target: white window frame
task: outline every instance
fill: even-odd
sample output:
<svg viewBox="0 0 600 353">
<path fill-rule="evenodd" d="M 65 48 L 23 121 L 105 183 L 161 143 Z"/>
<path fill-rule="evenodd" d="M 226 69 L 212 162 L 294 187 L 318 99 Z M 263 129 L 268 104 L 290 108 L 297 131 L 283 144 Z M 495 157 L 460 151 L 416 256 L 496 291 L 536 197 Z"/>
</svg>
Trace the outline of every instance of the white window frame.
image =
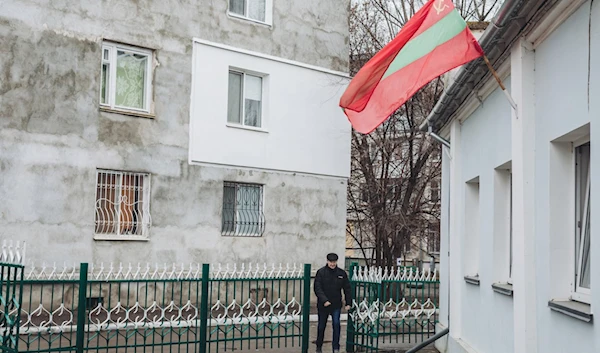
<svg viewBox="0 0 600 353">
<path fill-rule="evenodd" d="M 228 15 L 231 17 L 240 19 L 264 25 L 271 27 L 273 20 L 272 21 L 273 13 L 273 0 L 265 0 L 265 21 L 261 21 L 257 19 L 254 19 L 248 16 L 248 8 L 249 10 L 248 1 L 250 0 L 243 0 L 245 4 L 244 8 L 245 8 L 244 14 L 239 14 L 235 12 L 231 11 L 231 0 L 227 0 L 228 11 Z"/>
<path fill-rule="evenodd" d="M 481 222 L 481 189 L 480 178 L 479 176 L 464 184 L 465 200 L 463 215 L 465 227 L 464 237 L 463 256 L 467 259 L 463 264 L 463 272 L 465 276 L 479 276 L 481 255 L 479 250 L 481 231 L 480 232 Z"/>
<path fill-rule="evenodd" d="M 584 235 L 583 234 L 585 226 L 588 221 L 587 217 L 588 209 L 590 206 L 590 186 L 591 180 L 590 175 L 592 159 L 590 155 L 587 173 L 586 185 L 581 185 L 578 180 L 580 175 L 578 172 L 581 167 L 578 163 L 578 159 L 577 152 L 579 147 L 590 142 L 589 136 L 573 143 L 575 182 L 575 208 L 574 217 L 575 215 L 574 240 L 575 244 L 574 249 L 575 253 L 574 260 L 574 276 L 572 286 L 572 293 L 571 298 L 591 305 L 591 289 L 585 288 L 580 286 L 580 276 L 583 264 L 583 254 L 585 243 Z M 578 197 L 581 193 L 579 187 L 585 187 L 585 199 L 583 209 L 580 209 L 580 201 Z M 591 238 L 591 233 L 586 235 Z M 581 224 L 578 223 L 581 218 Z"/>
<path fill-rule="evenodd" d="M 265 93 L 266 75 L 249 71 L 229 67 L 227 79 L 228 84 L 227 86 L 229 91 L 229 74 L 233 73 L 242 75 L 241 107 L 241 116 L 240 123 L 232 122 L 229 121 L 229 112 L 227 109 L 226 120 L 227 126 L 236 127 L 240 127 L 247 129 L 261 131 L 265 132 L 265 120 L 266 98 Z M 246 76 L 256 77 L 261 79 L 261 98 L 260 121 L 260 126 L 246 125 L 245 118 L 245 107 L 246 85 Z M 227 102 L 227 107 L 229 107 L 229 101 Z M 229 95 L 227 98 L 229 100 Z"/>
<path fill-rule="evenodd" d="M 153 79 L 154 75 L 153 70 L 154 54 L 154 50 L 146 49 L 107 41 L 103 41 L 101 55 L 102 57 L 100 71 L 100 83 L 99 98 L 100 106 L 106 108 L 117 111 L 132 112 L 147 114 L 152 114 L 153 106 Z M 117 51 L 124 51 L 128 53 L 147 56 L 148 58 L 146 65 L 145 100 L 144 108 L 140 109 L 136 108 L 119 106 L 115 104 L 116 96 L 117 55 Z M 107 88 L 108 88 L 107 96 L 108 100 L 106 103 L 102 103 L 102 68 L 105 63 L 109 63 L 109 72 Z M 105 50 L 109 50 L 109 58 L 107 61 L 104 57 Z"/>
<path fill-rule="evenodd" d="M 149 231 L 151 226 L 150 205 L 151 173 L 122 171 L 105 169 L 97 169 L 95 176 L 95 207 L 94 221 L 95 225 L 94 230 L 94 239 L 97 240 L 148 240 L 149 236 Z M 144 218 L 140 223 L 142 228 L 141 235 L 121 234 L 121 205 L 122 203 L 121 194 L 118 195 L 119 200 L 107 200 L 117 208 L 116 213 L 116 233 L 96 233 L 96 229 L 97 215 L 99 207 L 98 202 L 98 177 L 102 174 L 118 176 L 118 181 L 114 186 L 115 190 L 121 191 L 124 176 L 128 175 L 139 176 L 143 177 L 143 200 L 142 213 Z"/>
<path fill-rule="evenodd" d="M 509 235 L 508 252 L 507 250 L 508 256 L 508 274 L 507 283 L 512 285 L 513 281 L 512 279 L 513 267 L 513 176 L 512 169 L 508 169 L 509 183 L 509 191 L 508 196 L 509 200 L 508 204 L 509 210 L 508 209 L 509 217 Z"/>
</svg>

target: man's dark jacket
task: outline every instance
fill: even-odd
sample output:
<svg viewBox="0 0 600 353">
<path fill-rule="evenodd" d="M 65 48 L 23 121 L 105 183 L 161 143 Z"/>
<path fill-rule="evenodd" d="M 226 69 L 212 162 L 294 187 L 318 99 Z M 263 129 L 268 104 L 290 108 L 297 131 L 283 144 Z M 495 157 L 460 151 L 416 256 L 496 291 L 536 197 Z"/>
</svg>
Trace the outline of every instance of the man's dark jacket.
<svg viewBox="0 0 600 353">
<path fill-rule="evenodd" d="M 341 291 L 344 290 L 344 297 L 346 305 L 351 305 L 352 301 L 352 296 L 350 283 L 346 272 L 338 267 L 332 269 L 327 266 L 325 266 L 317 271 L 314 284 L 314 291 L 318 299 L 317 304 L 318 308 L 324 308 L 324 303 L 328 301 L 332 304 L 326 309 L 338 309 L 342 307 L 342 298 Z"/>
</svg>

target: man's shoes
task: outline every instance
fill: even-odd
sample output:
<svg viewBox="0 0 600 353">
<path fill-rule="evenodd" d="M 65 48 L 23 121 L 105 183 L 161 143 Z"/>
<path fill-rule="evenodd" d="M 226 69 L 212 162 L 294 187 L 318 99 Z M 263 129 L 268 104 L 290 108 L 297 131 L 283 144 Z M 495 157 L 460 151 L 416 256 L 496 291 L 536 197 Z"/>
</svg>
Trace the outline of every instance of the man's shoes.
<svg viewBox="0 0 600 353">
<path fill-rule="evenodd" d="M 320 347 L 316 348 L 316 349 L 315 353 L 322 353 L 322 348 L 318 348 Z"/>
</svg>

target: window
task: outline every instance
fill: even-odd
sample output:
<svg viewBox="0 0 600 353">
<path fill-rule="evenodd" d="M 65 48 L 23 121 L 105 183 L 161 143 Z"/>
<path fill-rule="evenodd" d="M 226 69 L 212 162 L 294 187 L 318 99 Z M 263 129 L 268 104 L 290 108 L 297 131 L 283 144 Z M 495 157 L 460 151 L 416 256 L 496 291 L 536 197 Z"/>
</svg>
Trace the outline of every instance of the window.
<svg viewBox="0 0 600 353">
<path fill-rule="evenodd" d="M 263 81 L 262 77 L 241 72 L 233 71 L 229 71 L 229 77 L 228 100 L 228 123 L 237 124 L 250 127 L 261 128 L 262 124 L 262 101 Z"/>
<path fill-rule="evenodd" d="M 474 180 L 466 183 L 465 208 L 465 216 L 464 220 L 465 228 L 464 251 L 464 267 L 465 275 L 470 276 L 475 276 L 479 274 L 479 240 L 480 232 L 479 228 L 480 224 L 480 188 L 479 177 Z"/>
<path fill-rule="evenodd" d="M 412 246 L 410 238 L 405 239 L 404 248 L 405 257 L 404 255 L 405 259 L 411 251 L 412 250 Z"/>
<path fill-rule="evenodd" d="M 428 250 L 429 253 L 439 253 L 440 251 L 440 238 L 439 225 L 436 226 L 435 224 L 430 224 L 428 229 L 426 230 L 426 234 Z"/>
<path fill-rule="evenodd" d="M 365 183 L 361 183 L 360 188 L 360 200 L 365 203 L 368 203 L 371 198 L 371 192 L 368 186 L 369 185 Z"/>
<path fill-rule="evenodd" d="M 512 246 L 513 238 L 512 205 L 512 160 L 495 169 L 494 178 L 494 193 L 493 200 L 494 204 L 493 229 L 493 246 L 494 280 L 496 284 L 512 284 Z"/>
<path fill-rule="evenodd" d="M 590 142 L 576 147 L 575 152 L 575 213 L 576 217 L 575 242 L 576 258 L 575 269 L 575 282 L 573 298 L 579 300 L 589 303 L 591 291 L 590 290 Z"/>
<path fill-rule="evenodd" d="M 265 223 L 263 211 L 263 186 L 254 184 L 244 184 L 227 182 L 224 184 L 223 203 L 222 226 L 222 234 L 229 236 L 262 236 L 264 231 Z"/>
<path fill-rule="evenodd" d="M 149 207 L 150 176 L 146 173 L 136 173 L 115 171 L 97 170 L 97 177 L 95 215 L 95 230 L 96 238 L 102 239 L 106 238 L 110 239 L 147 238 L 151 222 Z"/>
<path fill-rule="evenodd" d="M 509 238 L 508 255 L 509 253 L 508 260 L 508 284 L 512 284 L 513 255 L 513 219 L 512 215 L 513 211 L 513 191 L 512 176 L 512 172 L 508 172 L 509 182 L 509 190 L 508 194 L 509 202 L 509 211 L 508 209 L 509 217 Z"/>
<path fill-rule="evenodd" d="M 391 177 L 386 178 L 378 178 L 377 180 L 378 186 L 381 191 L 381 198 L 388 201 L 392 201 L 396 200 L 401 197 L 402 185 L 401 186 L 402 179 Z"/>
<path fill-rule="evenodd" d="M 229 0 L 229 12 L 232 14 L 247 18 L 253 20 L 261 22 L 267 22 L 267 0 Z"/>
<path fill-rule="evenodd" d="M 151 107 L 152 87 L 151 83 L 152 77 L 152 51 L 144 49 L 106 42 L 104 42 L 102 48 L 102 64 L 101 73 L 100 104 L 106 108 L 131 111 L 145 113 L 150 113 Z"/>
<path fill-rule="evenodd" d="M 430 186 L 431 200 L 432 202 L 436 202 L 439 201 L 439 185 L 438 181 L 431 181 Z"/>
</svg>

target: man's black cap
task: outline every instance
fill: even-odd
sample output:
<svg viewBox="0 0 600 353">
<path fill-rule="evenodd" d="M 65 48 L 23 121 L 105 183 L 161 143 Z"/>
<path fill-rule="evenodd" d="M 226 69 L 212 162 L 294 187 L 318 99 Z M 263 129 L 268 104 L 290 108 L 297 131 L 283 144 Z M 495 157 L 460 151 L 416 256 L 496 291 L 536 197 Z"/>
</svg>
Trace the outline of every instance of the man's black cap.
<svg viewBox="0 0 600 353">
<path fill-rule="evenodd" d="M 334 253 L 329 253 L 327 256 L 327 260 L 330 261 L 337 261 L 338 259 L 338 255 Z"/>
</svg>

